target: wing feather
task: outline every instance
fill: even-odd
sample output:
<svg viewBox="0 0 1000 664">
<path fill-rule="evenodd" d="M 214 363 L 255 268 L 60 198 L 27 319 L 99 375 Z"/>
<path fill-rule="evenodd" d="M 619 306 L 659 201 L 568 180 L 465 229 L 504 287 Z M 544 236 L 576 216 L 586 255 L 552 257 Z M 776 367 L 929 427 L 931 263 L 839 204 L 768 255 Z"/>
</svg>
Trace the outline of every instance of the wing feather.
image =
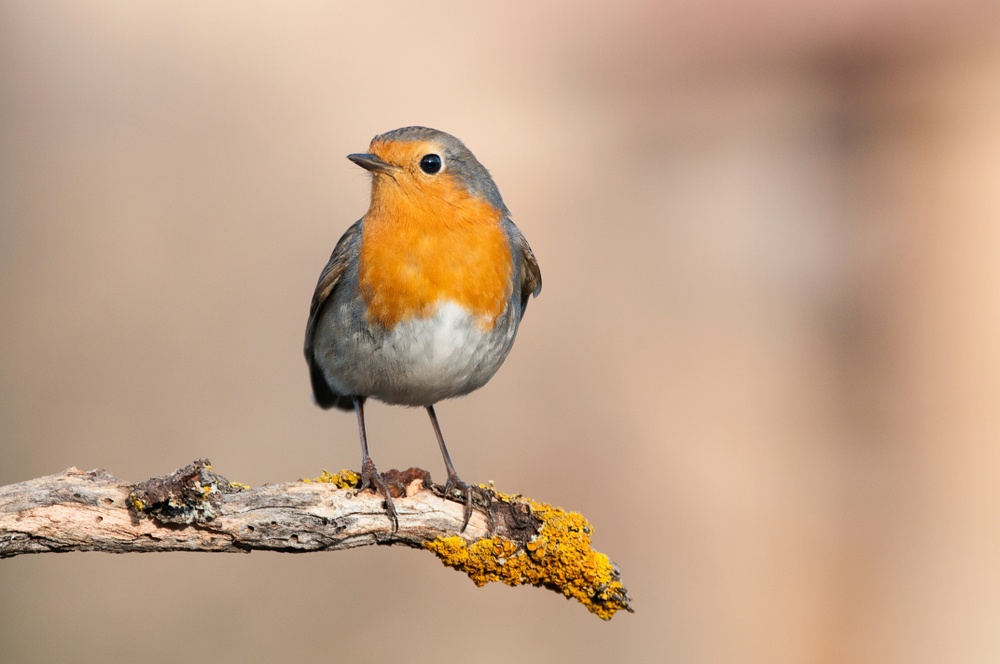
<svg viewBox="0 0 1000 664">
<path fill-rule="evenodd" d="M 324 408 L 337 407 L 347 409 L 353 408 L 353 403 L 347 396 L 334 392 L 329 385 L 322 371 L 315 360 L 314 347 L 316 328 L 321 318 L 326 306 L 339 286 L 352 255 L 356 255 L 361 224 L 359 220 L 349 228 L 340 239 L 335 247 L 327 264 L 320 275 L 311 303 L 305 336 L 304 351 L 309 368 L 314 395 L 318 405 Z"/>
<path fill-rule="evenodd" d="M 538 296 L 542 286 L 542 280 L 539 266 L 531 248 L 524 236 L 514 223 L 508 219 L 512 249 L 521 266 L 520 275 L 520 295 L 522 318 L 526 309 L 529 296 Z"/>
</svg>

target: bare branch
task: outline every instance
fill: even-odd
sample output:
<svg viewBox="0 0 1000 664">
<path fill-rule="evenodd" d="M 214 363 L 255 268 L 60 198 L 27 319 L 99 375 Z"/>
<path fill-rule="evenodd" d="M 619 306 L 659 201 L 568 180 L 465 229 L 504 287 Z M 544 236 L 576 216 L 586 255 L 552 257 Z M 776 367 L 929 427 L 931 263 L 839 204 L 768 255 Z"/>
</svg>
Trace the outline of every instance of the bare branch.
<svg viewBox="0 0 1000 664">
<path fill-rule="evenodd" d="M 590 525 L 580 515 L 491 489 L 491 504 L 478 505 L 465 531 L 461 532 L 464 508 L 460 502 L 444 497 L 442 486 L 432 484 L 426 470 L 390 471 L 384 477 L 391 487 L 399 516 L 399 529 L 394 533 L 379 495 L 351 490 L 358 476 L 350 471 L 306 481 L 249 488 L 217 476 L 204 458 L 169 475 L 136 484 L 120 480 L 101 470 L 87 472 L 76 469 L 0 488 L 0 559 L 30 553 L 85 551 L 116 553 L 181 551 L 244 552 L 267 550 L 293 553 L 352 548 L 375 544 L 398 545 L 431 550 L 447 565 L 466 572 L 478 586 L 496 580 L 512 585 L 529 584 L 547 587 L 579 600 L 592 612 L 607 620 L 619 609 L 631 611 L 630 600 L 610 559 L 590 548 Z"/>
</svg>

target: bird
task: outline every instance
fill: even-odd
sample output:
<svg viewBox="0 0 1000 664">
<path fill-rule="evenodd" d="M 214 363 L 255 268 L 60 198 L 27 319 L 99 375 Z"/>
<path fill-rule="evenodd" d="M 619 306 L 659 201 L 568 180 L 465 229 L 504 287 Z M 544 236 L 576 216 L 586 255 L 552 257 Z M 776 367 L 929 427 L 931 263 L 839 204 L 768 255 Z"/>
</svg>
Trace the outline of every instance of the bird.
<svg viewBox="0 0 1000 664">
<path fill-rule="evenodd" d="M 366 153 L 347 154 L 348 159 L 371 174 L 370 209 L 342 235 L 320 275 L 311 302 L 304 347 L 315 403 L 322 408 L 355 411 L 363 459 L 357 493 L 367 489 L 382 496 L 393 533 L 398 530 L 398 516 L 389 489 L 370 456 L 363 409 L 367 399 L 426 409 L 448 474 L 444 495 L 464 495 L 464 532 L 472 512 L 473 493 L 483 490 L 460 479 L 448 451 L 434 407 L 439 401 L 465 395 L 483 386 L 496 373 L 510 351 L 530 297 L 540 294 L 542 277 L 534 253 L 512 218 L 489 172 L 457 137 L 435 129 L 411 125 L 374 136 Z"/>
</svg>

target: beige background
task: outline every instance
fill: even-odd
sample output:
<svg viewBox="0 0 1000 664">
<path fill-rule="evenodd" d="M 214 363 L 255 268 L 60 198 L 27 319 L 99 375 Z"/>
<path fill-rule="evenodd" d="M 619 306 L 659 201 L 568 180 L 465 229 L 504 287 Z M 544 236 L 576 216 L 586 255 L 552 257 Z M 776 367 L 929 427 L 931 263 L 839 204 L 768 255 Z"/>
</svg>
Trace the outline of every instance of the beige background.
<svg viewBox="0 0 1000 664">
<path fill-rule="evenodd" d="M 426 124 L 459 135 L 489 168 L 540 260 L 546 288 L 529 310 L 513 355 L 488 387 L 438 410 L 461 475 L 582 511 L 596 526 L 595 544 L 619 563 L 638 610 L 606 624 L 548 591 L 474 586 L 427 555 L 395 548 L 308 555 L 28 556 L 0 562 L 0 660 L 7 662 L 329 661 L 726 662 L 1000 662 L 1000 38 L 1000 14 L 990 0 L 742 1 L 679 0 L 671 3 L 200 3 L 3 2 L 0 16 L 0 485 L 79 466 L 140 480 L 206 456 L 228 477 L 255 485 L 359 465 L 354 418 L 313 407 L 300 346 L 310 294 L 335 240 L 367 208 L 367 176 L 343 157 L 365 149 L 373 134 L 408 124 Z M 368 411 L 374 457 L 383 468 L 419 465 L 444 475 L 424 413 L 374 405 Z"/>
</svg>

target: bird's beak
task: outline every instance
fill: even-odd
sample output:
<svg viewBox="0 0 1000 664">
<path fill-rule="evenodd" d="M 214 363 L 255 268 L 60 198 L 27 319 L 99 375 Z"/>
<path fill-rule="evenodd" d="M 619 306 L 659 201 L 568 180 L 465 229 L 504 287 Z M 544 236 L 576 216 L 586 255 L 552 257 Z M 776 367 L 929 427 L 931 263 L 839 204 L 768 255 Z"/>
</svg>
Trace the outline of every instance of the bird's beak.
<svg viewBox="0 0 1000 664">
<path fill-rule="evenodd" d="M 359 166 L 373 173 L 384 173 L 389 174 L 398 169 L 397 167 L 384 161 L 376 155 L 371 153 L 357 153 L 347 155 L 348 159 Z"/>
</svg>

